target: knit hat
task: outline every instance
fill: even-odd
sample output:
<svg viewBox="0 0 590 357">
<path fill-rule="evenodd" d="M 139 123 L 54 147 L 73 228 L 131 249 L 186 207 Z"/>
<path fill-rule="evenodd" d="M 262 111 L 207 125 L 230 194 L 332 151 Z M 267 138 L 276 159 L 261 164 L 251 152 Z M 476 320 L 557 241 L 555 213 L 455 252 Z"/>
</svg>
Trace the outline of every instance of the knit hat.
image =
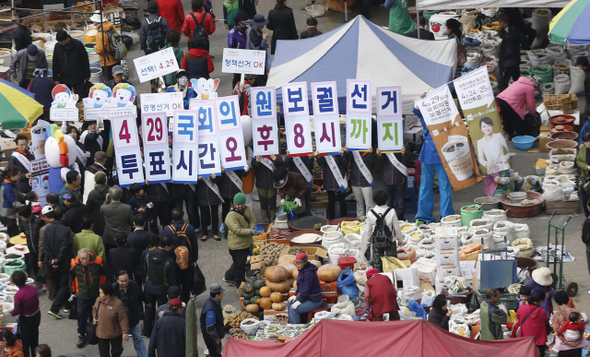
<svg viewBox="0 0 590 357">
<path fill-rule="evenodd" d="M 246 204 L 246 197 L 243 193 L 239 192 L 234 197 L 233 201 L 234 205 L 239 205 Z"/>
<path fill-rule="evenodd" d="M 378 275 L 379 273 L 378 269 L 372 268 L 368 270 L 367 269 L 366 276 L 368 278 L 369 278 L 375 275 Z"/>
<path fill-rule="evenodd" d="M 97 171 L 99 172 L 95 173 L 94 178 L 96 184 L 102 184 L 106 183 L 107 179 L 107 174 L 102 171 Z"/>
</svg>

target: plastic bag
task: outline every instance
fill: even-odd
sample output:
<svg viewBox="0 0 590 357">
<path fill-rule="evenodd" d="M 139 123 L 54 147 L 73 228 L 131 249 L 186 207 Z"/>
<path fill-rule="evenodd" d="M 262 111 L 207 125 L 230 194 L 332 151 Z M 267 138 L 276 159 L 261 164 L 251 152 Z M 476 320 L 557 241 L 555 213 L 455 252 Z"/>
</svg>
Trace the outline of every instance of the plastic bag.
<svg viewBox="0 0 590 357">
<path fill-rule="evenodd" d="M 359 249 L 361 248 L 361 244 L 362 238 L 360 234 L 353 233 L 349 233 L 344 236 L 344 241 L 348 243 L 348 247 L 352 249 Z"/>
<path fill-rule="evenodd" d="M 543 185 L 543 189 L 544 191 L 543 196 L 547 202 L 549 202 L 562 201 L 564 198 L 563 189 L 558 185 L 549 184 L 545 184 Z"/>
<path fill-rule="evenodd" d="M 408 301 L 414 301 L 422 298 L 422 296 L 420 292 L 420 288 L 416 286 L 409 286 L 402 290 L 404 299 Z"/>
<path fill-rule="evenodd" d="M 416 313 L 416 317 L 419 317 L 423 319 L 427 319 L 427 314 L 424 308 L 415 301 L 410 300 L 409 302 L 408 300 L 408 309 Z"/>
<path fill-rule="evenodd" d="M 348 295 L 343 295 L 339 296 L 338 301 L 331 309 L 331 313 L 337 316 L 339 316 L 343 314 L 346 314 L 351 316 L 355 316 L 356 314 L 355 308 L 353 303 L 350 300 Z"/>
<path fill-rule="evenodd" d="M 240 324 L 240 328 L 249 336 L 255 335 L 260 325 L 260 321 L 258 319 L 250 318 L 245 318 Z M 246 324 L 247 322 L 251 322 L 250 324 Z"/>
<path fill-rule="evenodd" d="M 435 291 L 431 290 L 427 290 L 422 293 L 421 305 L 424 306 L 432 306 L 432 304 L 436 296 L 436 295 Z"/>
<path fill-rule="evenodd" d="M 464 318 L 462 317 L 468 313 L 468 309 L 466 305 L 466 304 L 461 303 L 459 304 L 453 304 L 449 306 L 449 308 L 452 312 L 452 316 L 459 317 Z"/>
<path fill-rule="evenodd" d="M 354 272 L 354 277 L 356 282 L 361 285 L 363 286 L 366 285 L 367 278 L 366 275 L 366 270 L 358 270 Z"/>
<path fill-rule="evenodd" d="M 337 285 L 338 291 L 342 294 L 346 295 L 348 297 L 352 300 L 356 300 L 358 293 L 358 288 L 356 287 L 356 283 L 355 279 L 354 274 L 351 270 L 343 270 L 337 280 Z"/>
<path fill-rule="evenodd" d="M 360 230 L 360 229 L 362 225 L 360 221 L 345 221 L 341 222 L 341 230 L 343 235 L 346 235 L 350 233 L 354 233 L 359 234 Z"/>
<path fill-rule="evenodd" d="M 534 247 L 531 239 L 527 238 L 521 238 L 513 241 L 511 245 L 520 249 L 520 253 L 519 251 L 521 257 L 532 257 L 534 253 Z"/>
</svg>

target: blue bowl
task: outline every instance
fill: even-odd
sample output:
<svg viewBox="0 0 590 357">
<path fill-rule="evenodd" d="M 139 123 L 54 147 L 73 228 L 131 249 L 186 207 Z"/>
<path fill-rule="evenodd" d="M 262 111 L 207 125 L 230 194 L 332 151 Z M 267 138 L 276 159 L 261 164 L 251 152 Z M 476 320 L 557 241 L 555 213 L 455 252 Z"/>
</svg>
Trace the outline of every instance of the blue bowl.
<svg viewBox="0 0 590 357">
<path fill-rule="evenodd" d="M 531 136 L 525 135 L 521 136 L 517 136 L 512 139 L 512 141 L 516 147 L 518 149 L 523 150 L 527 150 L 533 147 L 534 141 L 535 143 L 536 138 Z"/>
</svg>

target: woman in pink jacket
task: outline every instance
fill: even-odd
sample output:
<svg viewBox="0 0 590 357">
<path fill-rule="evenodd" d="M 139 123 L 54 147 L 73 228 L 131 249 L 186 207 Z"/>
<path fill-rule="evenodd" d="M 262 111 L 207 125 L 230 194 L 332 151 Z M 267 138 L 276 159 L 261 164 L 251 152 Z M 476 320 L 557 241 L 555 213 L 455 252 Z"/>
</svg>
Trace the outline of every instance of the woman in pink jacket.
<svg viewBox="0 0 590 357">
<path fill-rule="evenodd" d="M 497 104 L 500 110 L 505 130 L 511 140 L 513 136 L 522 135 L 530 135 L 537 136 L 539 128 L 537 124 L 530 123 L 525 120 L 526 110 L 531 116 L 536 116 L 535 97 L 535 91 L 539 89 L 542 83 L 539 77 L 519 77 L 517 81 L 513 82 L 510 86 L 499 94 L 496 98 Z"/>
</svg>

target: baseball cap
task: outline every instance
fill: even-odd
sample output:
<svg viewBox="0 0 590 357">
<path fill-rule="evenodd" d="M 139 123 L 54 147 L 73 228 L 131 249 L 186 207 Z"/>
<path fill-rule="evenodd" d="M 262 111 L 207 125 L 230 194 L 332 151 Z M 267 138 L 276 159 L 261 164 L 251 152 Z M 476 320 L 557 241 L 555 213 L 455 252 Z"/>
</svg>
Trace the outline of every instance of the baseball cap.
<svg viewBox="0 0 590 357">
<path fill-rule="evenodd" d="M 67 200 L 71 200 L 72 198 L 71 194 L 69 193 L 64 193 L 62 197 L 63 199 Z"/>
<path fill-rule="evenodd" d="M 214 293 L 215 294 L 224 292 L 226 289 L 221 286 L 218 283 L 214 283 L 210 285 L 209 288 L 210 293 Z"/>
<path fill-rule="evenodd" d="M 48 206 L 43 207 L 42 210 L 42 215 L 46 215 L 54 210 L 52 206 L 46 205 Z"/>
<path fill-rule="evenodd" d="M 299 253 L 296 257 L 295 261 L 293 261 L 297 263 L 302 262 L 307 262 L 308 258 L 307 254 L 303 253 Z"/>
<path fill-rule="evenodd" d="M 125 72 L 123 66 L 119 65 L 117 65 L 113 67 L 112 72 L 115 75 L 124 74 Z"/>
<path fill-rule="evenodd" d="M 169 306 L 176 309 L 181 309 L 182 307 L 182 303 L 180 299 L 179 298 L 175 298 L 170 301 Z"/>
<path fill-rule="evenodd" d="M 32 44 L 27 47 L 27 53 L 29 61 L 36 61 L 38 57 L 38 48 L 34 45 Z"/>
</svg>

